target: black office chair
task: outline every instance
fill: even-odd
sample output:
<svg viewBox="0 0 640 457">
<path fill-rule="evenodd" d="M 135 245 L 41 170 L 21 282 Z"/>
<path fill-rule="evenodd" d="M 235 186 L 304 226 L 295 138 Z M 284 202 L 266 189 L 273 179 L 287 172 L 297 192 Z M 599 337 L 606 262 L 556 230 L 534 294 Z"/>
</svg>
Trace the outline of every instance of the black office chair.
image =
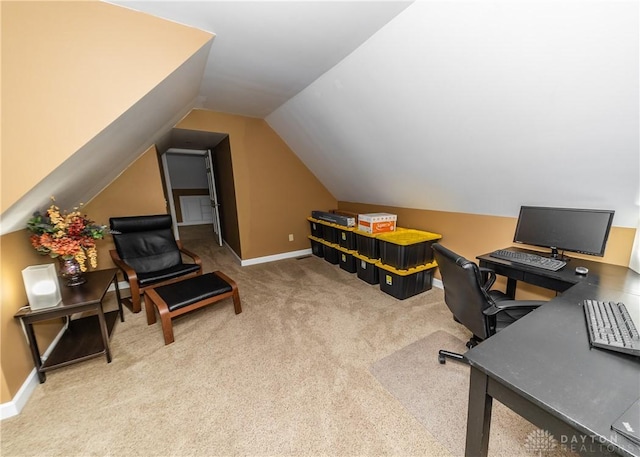
<svg viewBox="0 0 640 457">
<path fill-rule="evenodd" d="M 195 254 L 183 248 L 181 242 L 175 239 L 172 229 L 172 220 L 170 215 L 152 215 L 148 216 L 110 217 L 110 227 L 116 249 L 109 252 L 115 265 L 123 272 L 124 279 L 130 284 L 131 297 L 123 297 L 122 302 L 126 305 L 135 313 L 141 312 L 141 296 L 147 288 L 165 285 L 202 274 L 201 259 Z M 194 263 L 183 263 L 182 253 L 191 258 Z"/>
<path fill-rule="evenodd" d="M 432 245 L 444 287 L 445 301 L 457 322 L 465 326 L 473 335 L 466 344 L 467 348 L 471 348 L 541 305 L 546 301 L 518 300 L 513 300 L 500 291 L 490 290 L 496 279 L 496 274 L 491 269 L 482 268 L 438 243 Z M 447 358 L 458 361 L 467 362 L 464 355 L 441 349 L 438 356 L 440 363 L 444 364 Z"/>
</svg>

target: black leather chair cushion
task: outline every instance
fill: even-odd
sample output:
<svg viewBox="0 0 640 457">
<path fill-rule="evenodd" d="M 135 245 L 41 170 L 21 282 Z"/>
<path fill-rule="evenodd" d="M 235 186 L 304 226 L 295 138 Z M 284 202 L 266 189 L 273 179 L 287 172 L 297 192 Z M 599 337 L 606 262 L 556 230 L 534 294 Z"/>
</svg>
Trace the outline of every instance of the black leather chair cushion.
<svg viewBox="0 0 640 457">
<path fill-rule="evenodd" d="M 156 230 L 148 232 L 143 236 L 138 233 L 130 233 L 114 234 L 113 238 L 116 249 L 121 259 L 139 274 L 168 269 L 180 265 L 182 261 L 180 252 L 171 230 L 166 229 L 164 230 Z"/>
<path fill-rule="evenodd" d="M 172 220 L 170 215 L 166 214 L 161 215 L 135 216 L 110 218 L 110 227 L 111 231 L 126 233 L 139 232 L 167 229 L 172 230 Z"/>
<path fill-rule="evenodd" d="M 225 281 L 213 273 L 208 273 L 179 282 L 156 288 L 154 289 L 165 302 L 171 312 L 194 303 L 231 291 L 232 287 Z"/>
<path fill-rule="evenodd" d="M 120 258 L 132 268 L 142 279 L 146 273 L 153 272 L 153 277 L 148 277 L 140 280 L 140 284 L 159 281 L 165 275 L 167 279 L 175 276 L 179 276 L 186 266 L 182 264 L 182 258 L 172 230 L 172 221 L 170 215 L 154 215 L 150 216 L 142 216 L 115 218 L 110 218 L 110 226 L 115 246 Z"/>
<path fill-rule="evenodd" d="M 163 270 L 146 273 L 137 273 L 138 282 L 141 287 L 145 287 L 151 284 L 171 279 L 198 271 L 200 267 L 196 264 L 180 264 Z"/>
</svg>

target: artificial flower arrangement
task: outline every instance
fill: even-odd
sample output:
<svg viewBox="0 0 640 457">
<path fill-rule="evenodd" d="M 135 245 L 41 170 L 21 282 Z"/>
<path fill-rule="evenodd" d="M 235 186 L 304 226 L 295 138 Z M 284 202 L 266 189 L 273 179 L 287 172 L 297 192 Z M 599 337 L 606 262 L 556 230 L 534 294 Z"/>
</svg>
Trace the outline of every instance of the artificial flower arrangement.
<svg viewBox="0 0 640 457">
<path fill-rule="evenodd" d="M 84 273 L 87 269 L 86 262 L 87 258 L 92 268 L 97 268 L 97 253 L 95 240 L 103 238 L 106 226 L 97 225 L 79 212 L 79 207 L 75 207 L 72 212 L 62 211 L 53 203 L 43 215 L 38 211 L 28 220 L 27 227 L 33 234 L 30 239 L 32 245 L 41 255 L 48 255 L 53 258 L 61 257 L 66 260 L 75 259 Z M 52 197 L 52 203 L 56 200 Z"/>
</svg>

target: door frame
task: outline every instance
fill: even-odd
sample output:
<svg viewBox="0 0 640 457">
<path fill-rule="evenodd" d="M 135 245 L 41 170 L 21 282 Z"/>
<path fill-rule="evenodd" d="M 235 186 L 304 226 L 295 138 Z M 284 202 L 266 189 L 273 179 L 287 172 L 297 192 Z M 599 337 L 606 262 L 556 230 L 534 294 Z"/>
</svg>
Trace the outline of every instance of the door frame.
<svg viewBox="0 0 640 457">
<path fill-rule="evenodd" d="M 193 155 L 205 157 L 209 151 L 205 150 L 197 149 L 168 148 L 161 156 L 166 188 L 168 204 L 172 220 L 174 235 L 177 240 L 179 239 L 179 234 L 176 211 L 175 205 L 173 199 L 173 187 L 172 187 L 167 158 L 167 154 L 186 155 Z"/>
</svg>

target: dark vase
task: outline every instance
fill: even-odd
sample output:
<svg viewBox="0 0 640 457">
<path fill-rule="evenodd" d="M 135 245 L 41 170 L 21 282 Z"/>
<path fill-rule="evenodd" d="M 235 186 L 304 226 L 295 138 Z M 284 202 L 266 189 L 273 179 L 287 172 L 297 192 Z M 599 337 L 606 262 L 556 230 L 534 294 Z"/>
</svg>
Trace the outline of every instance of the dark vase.
<svg viewBox="0 0 640 457">
<path fill-rule="evenodd" d="M 59 263 L 59 270 L 60 276 L 64 278 L 66 286 L 77 286 L 82 284 L 86 282 L 86 278 L 84 278 L 80 265 L 75 258 L 65 259 L 58 257 Z"/>
</svg>

